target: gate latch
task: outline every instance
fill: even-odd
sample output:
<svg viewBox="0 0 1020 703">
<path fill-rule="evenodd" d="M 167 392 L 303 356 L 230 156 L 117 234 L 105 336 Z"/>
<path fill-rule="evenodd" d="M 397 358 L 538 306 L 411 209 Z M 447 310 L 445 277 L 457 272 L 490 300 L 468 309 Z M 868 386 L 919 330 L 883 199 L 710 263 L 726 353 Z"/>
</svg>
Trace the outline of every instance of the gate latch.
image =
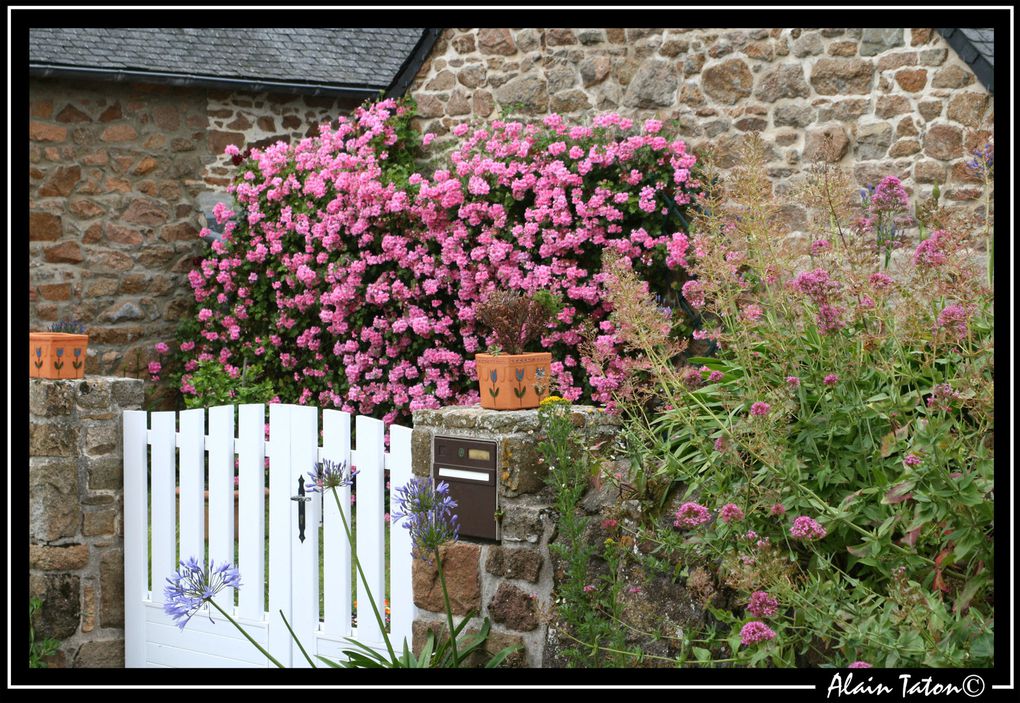
<svg viewBox="0 0 1020 703">
<path fill-rule="evenodd" d="M 291 500 L 299 503 L 298 508 L 298 517 L 299 539 L 302 543 L 305 539 L 304 531 L 305 529 L 305 503 L 311 501 L 311 497 L 305 495 L 304 481 L 304 477 L 300 475 L 298 483 L 298 495 L 292 496 Z"/>
</svg>

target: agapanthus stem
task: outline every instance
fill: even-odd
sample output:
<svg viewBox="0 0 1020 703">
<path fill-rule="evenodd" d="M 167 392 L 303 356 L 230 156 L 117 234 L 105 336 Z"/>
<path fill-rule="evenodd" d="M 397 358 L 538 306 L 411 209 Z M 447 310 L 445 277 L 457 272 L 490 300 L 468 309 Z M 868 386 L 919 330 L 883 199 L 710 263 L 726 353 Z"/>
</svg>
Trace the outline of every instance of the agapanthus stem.
<svg viewBox="0 0 1020 703">
<path fill-rule="evenodd" d="M 442 559 L 437 548 L 435 551 L 437 565 L 437 569 L 443 593 L 448 625 L 451 639 L 451 645 L 453 653 L 454 667 L 459 668 L 460 661 L 454 629 L 451 606 L 444 574 L 442 566 Z"/>
<path fill-rule="evenodd" d="M 266 657 L 279 668 L 286 668 L 282 664 L 248 634 L 246 630 L 238 623 L 213 599 L 207 599 L 207 602 L 217 609 L 227 620 L 233 624 L 237 630 L 262 653 Z"/>
<path fill-rule="evenodd" d="M 331 489 L 351 550 L 352 557 L 379 627 L 391 660 L 396 660 L 396 655 L 388 636 L 385 623 L 381 616 L 376 603 L 357 555 L 356 546 L 345 516 L 335 487 Z"/>
</svg>

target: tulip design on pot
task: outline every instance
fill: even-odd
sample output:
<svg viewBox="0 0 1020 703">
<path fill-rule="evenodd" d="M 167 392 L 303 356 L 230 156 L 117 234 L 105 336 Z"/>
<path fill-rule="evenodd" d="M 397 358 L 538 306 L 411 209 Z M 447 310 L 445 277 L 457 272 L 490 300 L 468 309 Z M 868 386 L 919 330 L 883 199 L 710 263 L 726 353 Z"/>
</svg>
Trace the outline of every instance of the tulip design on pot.
<svg viewBox="0 0 1020 703">
<path fill-rule="evenodd" d="M 549 352 L 526 353 L 526 349 L 546 331 L 559 309 L 559 301 L 546 291 L 540 291 L 529 296 L 505 291 L 495 291 L 477 307 L 476 319 L 492 331 L 495 342 L 486 353 L 475 355 L 476 369 L 481 386 L 480 403 L 483 408 L 502 410 L 535 408 L 548 395 L 551 357 Z"/>
<path fill-rule="evenodd" d="M 53 379 L 78 379 L 83 378 L 88 339 L 84 326 L 80 322 L 62 320 L 52 325 L 49 332 L 30 332 L 30 377 Z M 70 367 L 67 362 L 70 357 Z"/>
</svg>

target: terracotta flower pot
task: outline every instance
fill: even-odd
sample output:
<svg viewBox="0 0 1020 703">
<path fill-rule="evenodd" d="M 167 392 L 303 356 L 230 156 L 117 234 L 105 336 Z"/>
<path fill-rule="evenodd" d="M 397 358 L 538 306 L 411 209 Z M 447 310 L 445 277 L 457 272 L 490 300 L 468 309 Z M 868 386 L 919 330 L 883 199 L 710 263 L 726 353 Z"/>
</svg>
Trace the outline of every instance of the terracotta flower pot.
<svg viewBox="0 0 1020 703">
<path fill-rule="evenodd" d="M 50 332 L 31 332 L 29 353 L 30 377 L 50 379 L 79 379 L 84 378 L 88 335 Z"/>
<path fill-rule="evenodd" d="M 502 410 L 512 410 L 536 408 L 542 400 L 549 395 L 551 354 L 547 352 L 515 355 L 503 355 L 478 354 L 475 358 L 481 397 L 480 403 L 483 408 Z"/>
</svg>

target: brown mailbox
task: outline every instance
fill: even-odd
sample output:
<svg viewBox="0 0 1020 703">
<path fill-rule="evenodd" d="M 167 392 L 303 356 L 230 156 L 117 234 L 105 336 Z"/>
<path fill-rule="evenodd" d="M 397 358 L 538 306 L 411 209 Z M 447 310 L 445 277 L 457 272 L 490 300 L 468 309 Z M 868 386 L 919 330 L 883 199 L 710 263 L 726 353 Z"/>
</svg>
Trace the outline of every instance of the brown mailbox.
<svg viewBox="0 0 1020 703">
<path fill-rule="evenodd" d="M 444 481 L 449 484 L 451 497 L 457 504 L 455 511 L 458 516 L 460 525 L 460 536 L 494 540 L 498 540 L 496 473 L 496 443 L 451 437 L 435 436 L 432 475 L 435 482 Z"/>
</svg>

